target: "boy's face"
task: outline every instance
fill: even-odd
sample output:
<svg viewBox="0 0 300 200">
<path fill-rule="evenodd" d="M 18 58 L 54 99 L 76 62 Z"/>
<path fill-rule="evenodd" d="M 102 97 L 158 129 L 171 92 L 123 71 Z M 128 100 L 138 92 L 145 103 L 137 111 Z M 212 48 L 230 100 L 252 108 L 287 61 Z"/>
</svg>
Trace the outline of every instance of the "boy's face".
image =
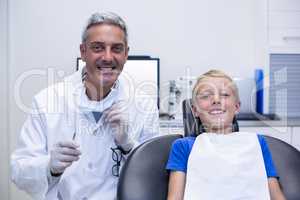
<svg viewBox="0 0 300 200">
<path fill-rule="evenodd" d="M 240 109 L 240 104 L 237 99 L 231 83 L 227 78 L 205 77 L 198 85 L 196 96 L 194 102 L 196 105 L 193 106 L 193 111 L 195 116 L 199 117 L 202 123 L 206 128 L 210 132 L 222 132 L 226 133 L 228 132 L 232 132 L 232 123 L 234 116 Z"/>
</svg>

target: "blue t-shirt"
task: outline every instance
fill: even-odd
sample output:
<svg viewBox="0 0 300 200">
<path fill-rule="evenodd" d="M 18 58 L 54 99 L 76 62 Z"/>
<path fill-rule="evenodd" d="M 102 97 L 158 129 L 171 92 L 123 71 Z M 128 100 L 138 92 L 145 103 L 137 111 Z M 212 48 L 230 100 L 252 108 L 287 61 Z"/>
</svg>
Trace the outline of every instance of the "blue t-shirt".
<svg viewBox="0 0 300 200">
<path fill-rule="evenodd" d="M 189 156 L 196 138 L 197 137 L 185 137 L 176 140 L 173 142 L 171 151 L 170 153 L 168 162 L 166 168 L 167 170 L 176 171 L 181 171 L 186 173 L 187 169 L 187 165 Z M 258 139 L 260 144 L 263 156 L 267 177 L 278 177 L 276 170 L 273 163 L 272 157 L 264 137 L 262 135 L 258 135 Z"/>
</svg>

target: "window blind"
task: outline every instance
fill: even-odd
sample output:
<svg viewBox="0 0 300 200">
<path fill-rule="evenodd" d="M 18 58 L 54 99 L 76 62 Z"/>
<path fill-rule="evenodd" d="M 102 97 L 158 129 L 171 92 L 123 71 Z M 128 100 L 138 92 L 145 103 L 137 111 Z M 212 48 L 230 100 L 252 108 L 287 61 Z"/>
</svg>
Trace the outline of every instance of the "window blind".
<svg viewBox="0 0 300 200">
<path fill-rule="evenodd" d="M 294 118 L 300 117 L 300 54 L 271 54 L 270 57 L 270 102 L 269 106 L 270 113 L 275 113 L 281 117 Z"/>
</svg>

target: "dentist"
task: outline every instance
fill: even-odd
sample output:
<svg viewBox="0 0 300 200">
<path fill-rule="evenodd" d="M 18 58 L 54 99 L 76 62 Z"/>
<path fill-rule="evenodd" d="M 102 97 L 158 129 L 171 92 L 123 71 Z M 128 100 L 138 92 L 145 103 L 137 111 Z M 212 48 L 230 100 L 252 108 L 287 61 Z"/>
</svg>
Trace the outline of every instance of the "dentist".
<svg viewBox="0 0 300 200">
<path fill-rule="evenodd" d="M 138 98 L 130 91 L 126 89 L 126 85 L 130 85 L 130 81 L 120 74 L 127 59 L 129 51 L 127 29 L 125 22 L 117 15 L 113 13 L 95 13 L 90 17 L 82 35 L 82 42 L 80 46 L 81 58 L 86 64 L 85 68 L 65 78 L 63 82 L 55 84 L 43 90 L 35 96 L 32 105 L 34 112 L 30 113 L 22 128 L 17 148 L 11 156 L 11 174 L 12 180 L 20 189 L 24 190 L 35 199 L 58 200 L 80 200 L 95 199 L 112 200 L 116 198 L 116 192 L 119 169 L 127 154 L 138 144 L 157 135 L 158 131 L 158 111 L 155 103 L 145 96 Z"/>
</svg>

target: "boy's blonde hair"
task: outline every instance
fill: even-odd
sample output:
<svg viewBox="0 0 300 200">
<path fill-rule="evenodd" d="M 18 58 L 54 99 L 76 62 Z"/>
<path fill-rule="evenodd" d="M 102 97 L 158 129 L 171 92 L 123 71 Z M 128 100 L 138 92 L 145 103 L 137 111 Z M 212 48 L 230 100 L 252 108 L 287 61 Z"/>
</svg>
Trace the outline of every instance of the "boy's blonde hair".
<svg viewBox="0 0 300 200">
<path fill-rule="evenodd" d="M 212 69 L 198 77 L 197 81 L 193 88 L 192 93 L 192 99 L 193 103 L 195 102 L 195 98 L 197 94 L 197 90 L 198 90 L 200 82 L 204 80 L 204 79 L 209 77 L 218 78 L 224 78 L 228 79 L 231 83 L 230 87 L 231 86 L 235 95 L 237 101 L 240 102 L 239 94 L 237 86 L 231 77 L 226 74 L 222 71 L 214 69 Z"/>
</svg>

